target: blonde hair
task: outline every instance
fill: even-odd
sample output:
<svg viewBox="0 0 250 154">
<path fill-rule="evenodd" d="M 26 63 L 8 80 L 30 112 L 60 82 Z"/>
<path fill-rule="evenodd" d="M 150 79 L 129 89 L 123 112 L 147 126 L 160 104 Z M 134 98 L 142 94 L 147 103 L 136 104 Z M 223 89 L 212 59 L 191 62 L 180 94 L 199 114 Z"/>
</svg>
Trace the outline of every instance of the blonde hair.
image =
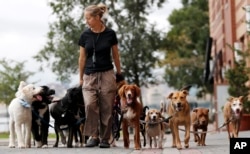
<svg viewBox="0 0 250 154">
<path fill-rule="evenodd" d="M 98 16 L 100 17 L 102 21 L 104 21 L 104 17 L 106 17 L 103 15 L 107 14 L 107 12 L 108 10 L 106 5 L 102 3 L 97 4 L 99 5 L 91 5 L 87 7 L 86 7 L 84 11 L 90 12 L 90 15 L 93 16 Z"/>
</svg>

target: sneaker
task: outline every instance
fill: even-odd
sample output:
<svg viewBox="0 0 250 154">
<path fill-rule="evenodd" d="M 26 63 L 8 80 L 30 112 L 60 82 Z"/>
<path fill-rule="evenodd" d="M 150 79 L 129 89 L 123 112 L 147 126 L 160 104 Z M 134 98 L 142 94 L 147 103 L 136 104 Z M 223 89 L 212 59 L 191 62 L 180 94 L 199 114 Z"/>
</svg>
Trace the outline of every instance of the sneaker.
<svg viewBox="0 0 250 154">
<path fill-rule="evenodd" d="M 98 138 L 91 138 L 87 143 L 85 146 L 86 147 L 94 147 L 99 145 L 100 141 Z"/>
<path fill-rule="evenodd" d="M 110 148 L 110 145 L 108 141 L 103 140 L 99 145 L 100 148 Z"/>
</svg>

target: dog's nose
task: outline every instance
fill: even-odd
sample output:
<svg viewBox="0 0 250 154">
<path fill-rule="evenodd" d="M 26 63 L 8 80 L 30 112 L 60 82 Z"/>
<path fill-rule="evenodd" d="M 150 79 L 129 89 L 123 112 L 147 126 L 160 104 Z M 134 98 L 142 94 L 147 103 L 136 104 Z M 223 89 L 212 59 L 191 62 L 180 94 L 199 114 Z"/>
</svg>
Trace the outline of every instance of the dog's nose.
<svg viewBox="0 0 250 154">
<path fill-rule="evenodd" d="M 128 96 L 130 99 L 132 95 L 130 94 L 128 94 Z"/>
<path fill-rule="evenodd" d="M 177 104 L 177 107 L 181 107 L 181 103 L 179 101 Z"/>
</svg>

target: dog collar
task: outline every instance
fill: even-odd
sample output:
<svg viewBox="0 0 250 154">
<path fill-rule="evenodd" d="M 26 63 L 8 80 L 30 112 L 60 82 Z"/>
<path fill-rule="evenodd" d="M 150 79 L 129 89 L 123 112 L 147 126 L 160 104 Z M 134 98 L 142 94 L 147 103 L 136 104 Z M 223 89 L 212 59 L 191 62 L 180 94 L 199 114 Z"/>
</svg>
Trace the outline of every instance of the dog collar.
<svg viewBox="0 0 250 154">
<path fill-rule="evenodd" d="M 20 103 L 23 107 L 28 108 L 32 107 L 31 106 L 29 103 L 22 99 L 19 100 L 21 100 Z"/>
</svg>

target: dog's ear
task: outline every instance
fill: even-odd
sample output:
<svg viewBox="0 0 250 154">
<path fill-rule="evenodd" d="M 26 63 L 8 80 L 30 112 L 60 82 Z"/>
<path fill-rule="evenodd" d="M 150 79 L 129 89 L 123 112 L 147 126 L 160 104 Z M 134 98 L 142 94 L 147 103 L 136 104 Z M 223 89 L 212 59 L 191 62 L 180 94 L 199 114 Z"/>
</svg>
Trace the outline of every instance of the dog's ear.
<svg viewBox="0 0 250 154">
<path fill-rule="evenodd" d="M 239 96 L 240 103 L 241 102 L 243 102 L 243 98 L 245 98 L 243 96 Z"/>
<path fill-rule="evenodd" d="M 187 90 L 182 90 L 181 92 L 186 95 L 188 95 L 189 94 Z"/>
<path fill-rule="evenodd" d="M 140 88 L 136 85 L 134 85 L 135 90 L 136 94 L 136 96 L 138 96 L 139 97 L 141 93 Z"/>
<path fill-rule="evenodd" d="M 234 98 L 234 97 L 231 96 L 227 99 L 230 103 Z"/>
<path fill-rule="evenodd" d="M 193 112 L 197 112 L 198 110 L 199 109 L 195 108 L 194 107 Z"/>
<path fill-rule="evenodd" d="M 209 109 L 207 109 L 205 110 L 207 114 L 209 113 Z"/>
<path fill-rule="evenodd" d="M 126 85 L 124 85 L 119 89 L 118 94 L 121 98 L 124 98 L 125 96 L 124 91 L 126 87 Z"/>
<path fill-rule="evenodd" d="M 170 93 L 167 97 L 167 99 L 171 99 L 173 95 L 173 93 Z"/>
</svg>

